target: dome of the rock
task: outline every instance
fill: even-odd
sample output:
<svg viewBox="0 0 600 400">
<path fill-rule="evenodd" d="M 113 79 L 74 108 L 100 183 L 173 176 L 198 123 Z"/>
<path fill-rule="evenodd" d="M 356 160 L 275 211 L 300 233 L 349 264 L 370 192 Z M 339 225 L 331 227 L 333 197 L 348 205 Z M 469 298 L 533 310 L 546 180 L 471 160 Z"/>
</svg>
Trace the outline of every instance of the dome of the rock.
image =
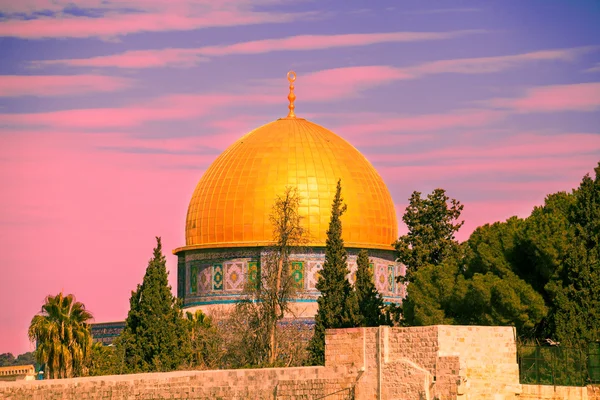
<svg viewBox="0 0 600 400">
<path fill-rule="evenodd" d="M 292 259 L 303 303 L 315 301 L 318 296 L 315 286 L 323 260 L 326 237 L 337 181 L 341 180 L 342 194 L 347 210 L 342 217 L 343 237 L 349 256 L 350 281 L 356 268 L 356 253 L 361 249 L 368 249 L 373 266 L 376 286 L 387 301 L 400 301 L 404 288 L 394 282 L 397 275 L 405 273 L 403 267 L 395 262 L 391 244 L 397 239 L 397 221 L 393 201 L 385 183 L 370 162 L 355 148 L 341 137 L 319 125 L 295 116 L 293 86 L 295 75 L 291 75 L 289 115 L 259 127 L 242 137 L 222 153 L 206 171 L 195 188 L 188 209 L 186 223 L 186 246 L 173 250 L 178 256 L 178 296 L 182 298 L 186 307 L 234 303 L 242 293 L 246 278 L 259 270 L 264 248 L 273 243 L 273 230 L 270 220 L 271 211 L 277 197 L 282 195 L 287 187 L 296 188 L 301 199 L 299 209 L 308 242 L 303 254 L 296 254 Z M 314 315 L 314 306 L 301 314 Z"/>
<path fill-rule="evenodd" d="M 263 246 L 272 244 L 273 230 L 268 218 L 277 196 L 282 194 L 286 187 L 296 187 L 301 199 L 300 209 L 310 245 L 324 246 L 337 180 L 341 179 L 343 198 L 348 207 L 343 217 L 343 237 L 347 246 L 360 248 L 391 249 L 391 244 L 397 237 L 397 222 L 392 199 L 381 177 L 365 157 L 345 140 L 317 124 L 298 118 L 282 118 L 254 130 L 229 147 L 208 169 L 196 187 L 189 206 L 186 225 L 186 249 L 199 248 Z"/>
</svg>

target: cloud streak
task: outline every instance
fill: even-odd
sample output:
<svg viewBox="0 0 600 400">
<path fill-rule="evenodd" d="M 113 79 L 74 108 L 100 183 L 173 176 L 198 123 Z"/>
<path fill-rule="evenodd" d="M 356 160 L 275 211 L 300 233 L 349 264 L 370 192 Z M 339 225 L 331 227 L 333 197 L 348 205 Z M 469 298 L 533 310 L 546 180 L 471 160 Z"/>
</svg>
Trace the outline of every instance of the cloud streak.
<svg viewBox="0 0 600 400">
<path fill-rule="evenodd" d="M 281 97 L 272 97 L 264 95 L 251 96 L 245 95 L 221 94 L 207 94 L 205 95 L 169 95 L 138 104 L 127 105 L 122 107 L 77 109 L 37 113 L 20 113 L 0 114 L 0 125 L 11 126 L 26 126 L 49 127 L 67 129 L 89 129 L 96 130 L 101 129 L 124 128 L 139 126 L 147 122 L 160 121 L 183 120 L 206 116 L 216 109 L 236 104 L 245 104 L 251 100 L 256 104 L 267 104 L 275 102 L 281 102 Z"/>
<path fill-rule="evenodd" d="M 58 96 L 75 95 L 93 92 L 110 92 L 124 89 L 130 87 L 132 83 L 131 79 L 101 75 L 43 75 L 39 76 L 17 75 L 0 75 L 0 97 L 37 96 Z"/>
<path fill-rule="evenodd" d="M 585 70 L 584 72 L 593 73 L 595 73 L 600 72 L 600 62 L 598 62 L 592 67 Z"/>
<path fill-rule="evenodd" d="M 518 54 L 501 56 L 443 60 L 426 63 L 404 69 L 407 73 L 411 73 L 417 76 L 446 73 L 469 74 L 481 74 L 498 72 L 518 67 L 525 64 L 543 61 L 572 61 L 581 55 L 599 48 L 596 46 L 590 46 L 588 47 L 582 47 L 562 49 L 544 50 Z"/>
<path fill-rule="evenodd" d="M 160 67 L 190 67 L 214 57 L 219 57 L 233 55 L 261 54 L 280 51 L 303 51 L 362 46 L 384 43 L 412 42 L 450 39 L 472 34 L 485 32 L 480 30 L 468 30 L 464 31 L 436 32 L 403 32 L 327 35 L 301 35 L 275 39 L 268 39 L 243 42 L 226 45 L 210 46 L 195 48 L 172 48 L 153 50 L 143 50 L 129 51 L 112 55 L 88 58 L 40 61 L 34 63 L 38 64 L 58 64 L 79 67 L 151 68 Z"/>
<path fill-rule="evenodd" d="M 478 8 L 468 8 L 450 8 L 438 9 L 422 10 L 404 11 L 403 14 L 414 15 L 440 14 L 453 13 L 466 13 L 479 12 L 482 10 Z"/>
<path fill-rule="evenodd" d="M 382 133 L 384 132 L 395 133 L 436 131 L 445 129 L 464 128 L 470 128 L 484 126 L 492 123 L 504 118 L 505 113 L 492 110 L 475 109 L 473 110 L 464 110 L 440 114 L 426 114 L 413 116 L 382 118 L 376 122 L 360 123 L 355 123 L 337 126 L 334 131 L 351 137 L 358 136 Z"/>
<path fill-rule="evenodd" d="M 482 160 L 513 159 L 533 159 L 543 157 L 570 157 L 585 154 L 600 154 L 600 133 L 568 133 L 553 135 L 544 135 L 532 133 L 524 133 L 507 140 L 476 146 L 477 145 L 460 144 L 450 147 L 428 151 L 406 154 L 386 154 L 372 153 L 368 154 L 368 158 L 377 164 L 386 165 L 401 164 L 422 163 L 434 165 L 450 161 Z"/>
<path fill-rule="evenodd" d="M 92 37 L 111 38 L 134 33 L 147 32 L 186 31 L 214 27 L 220 27 L 287 22 L 313 15 L 309 13 L 257 12 L 253 8 L 261 4 L 273 2 L 269 1 L 252 2 L 245 0 L 206 1 L 180 0 L 169 2 L 150 1 L 146 2 L 137 0 L 115 3 L 104 1 L 86 1 L 77 4 L 76 8 L 81 11 L 78 16 L 66 11 L 73 6 L 72 2 L 60 1 L 39 1 L 14 2 L 0 6 L 0 12 L 6 12 L 9 17 L 0 24 L 0 37 L 15 37 L 27 39 L 66 38 L 88 38 Z M 49 10 L 50 15 L 41 17 L 32 13 Z M 101 16 L 87 17 L 86 12 L 101 13 Z M 29 18 L 17 17 L 19 12 L 29 13 Z"/>
<path fill-rule="evenodd" d="M 412 77 L 399 69 L 387 66 L 360 66 L 356 67 L 351 67 L 327 69 L 308 74 L 301 77 L 301 84 L 296 85 L 296 92 L 303 101 L 326 101 L 354 96 L 361 91 L 383 85 L 395 80 L 410 79 Z M 263 83 L 268 87 L 274 89 L 281 86 L 281 80 L 268 80 Z"/>
<path fill-rule="evenodd" d="M 568 111 L 594 111 L 600 108 L 600 83 L 596 82 L 586 83 L 564 85 L 555 85 L 531 88 L 521 97 L 511 99 L 505 98 L 500 98 L 489 101 L 490 105 L 500 108 L 506 108 L 521 113 L 547 112 Z"/>
<path fill-rule="evenodd" d="M 421 180 L 426 180 L 446 183 L 450 180 L 459 180 L 469 179 L 477 183 L 476 177 L 481 175 L 504 174 L 514 178 L 521 175 L 526 171 L 551 178 L 559 164 L 562 169 L 573 171 L 584 170 L 598 160 L 593 154 L 586 157 L 570 158 L 563 158 L 559 160 L 555 157 L 545 157 L 521 159 L 506 158 L 490 160 L 483 159 L 462 161 L 457 160 L 436 164 L 423 164 L 417 165 L 411 164 L 392 166 L 382 166 L 377 169 L 384 176 L 388 176 L 386 182 L 390 181 L 396 183 L 407 180 L 406 176 L 417 177 Z"/>
</svg>

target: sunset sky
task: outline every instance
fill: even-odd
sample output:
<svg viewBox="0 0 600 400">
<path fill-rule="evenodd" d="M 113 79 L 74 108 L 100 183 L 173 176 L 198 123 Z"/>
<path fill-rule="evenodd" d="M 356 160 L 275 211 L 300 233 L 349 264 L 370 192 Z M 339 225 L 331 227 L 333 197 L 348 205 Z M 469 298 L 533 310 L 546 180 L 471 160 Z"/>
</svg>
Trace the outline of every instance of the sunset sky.
<svg viewBox="0 0 600 400">
<path fill-rule="evenodd" d="M 383 177 L 394 199 L 399 221 L 413 190 L 428 193 L 439 186 L 465 205 L 460 240 L 466 240 L 475 227 L 517 215 L 524 218 L 552 192 L 574 189 L 600 160 L 600 2 L 581 0 L 408 1 L 400 0 L 131 0 L 115 1 L 17 0 L 0 2 L 0 351 L 19 354 L 33 349 L 26 336 L 28 324 L 48 294 L 73 293 L 101 322 L 125 319 L 131 292 L 141 280 L 157 236 L 162 236 L 172 285 L 175 290 L 176 260 L 170 250 L 185 244 L 184 229 L 187 206 L 196 184 L 210 163 L 229 145 L 250 130 L 287 114 L 288 70 L 296 70 L 296 114 L 329 128 L 352 143 L 370 160 Z"/>
</svg>

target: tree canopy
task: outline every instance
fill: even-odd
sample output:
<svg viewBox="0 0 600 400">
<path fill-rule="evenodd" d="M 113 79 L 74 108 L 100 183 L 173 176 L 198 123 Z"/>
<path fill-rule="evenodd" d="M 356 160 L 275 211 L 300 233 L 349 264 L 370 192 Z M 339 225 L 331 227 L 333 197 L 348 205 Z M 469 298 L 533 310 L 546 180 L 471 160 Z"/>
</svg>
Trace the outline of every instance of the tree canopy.
<svg viewBox="0 0 600 400">
<path fill-rule="evenodd" d="M 309 344 L 310 363 L 321 366 L 324 362 L 325 350 L 325 330 L 332 328 L 342 328 L 359 326 L 360 318 L 358 314 L 358 303 L 357 298 L 347 278 L 349 271 L 347 265 L 347 254 L 342 237 L 342 223 L 341 218 L 346 209 L 341 193 L 341 180 L 339 180 L 333 202 L 329 226 L 327 234 L 325 253 L 325 261 L 315 288 L 321 292 L 318 301 L 318 309 L 315 319 L 315 332 Z"/>
<path fill-rule="evenodd" d="M 35 357 L 38 363 L 45 365 L 44 371 L 47 378 L 67 378 L 84 375 L 86 372 L 92 341 L 90 329 L 88 322 L 92 319 L 92 315 L 81 302 L 76 301 L 72 293 L 65 296 L 62 292 L 54 296 L 47 296 L 40 314 L 34 316 L 31 322 L 28 333 L 30 341 L 37 343 Z"/>
<path fill-rule="evenodd" d="M 9 366 L 15 366 L 35 364 L 35 357 L 34 352 L 27 352 L 17 356 L 16 359 L 12 353 L 4 353 L 0 354 L 0 367 Z"/>
<path fill-rule="evenodd" d="M 414 269 L 404 307 L 404 323 L 411 325 L 443 323 L 497 325 L 515 325 L 521 338 L 552 339 L 565 344 L 600 340 L 600 162 L 595 170 L 595 179 L 586 174 L 578 187 L 570 193 L 562 192 L 548 195 L 543 206 L 536 207 L 527 219 L 512 217 L 505 221 L 487 224 L 476 229 L 467 241 L 436 264 L 440 257 L 421 253 L 417 259 L 429 261 L 415 264 L 422 268 Z M 414 252 L 405 252 L 406 260 L 412 263 Z M 430 249 L 433 254 L 440 254 L 436 245 Z M 401 251 L 407 249 L 401 243 L 397 248 Z M 433 232 L 437 229 L 431 228 L 424 231 Z"/>
<path fill-rule="evenodd" d="M 384 312 L 384 303 L 382 298 L 376 288 L 374 283 L 372 270 L 369 267 L 369 259 L 367 250 L 360 250 L 357 257 L 357 265 L 356 278 L 354 288 L 357 297 L 358 305 L 358 312 L 360 321 L 359 326 L 370 327 L 375 327 L 386 323 Z"/>
<path fill-rule="evenodd" d="M 123 372 L 141 372 L 168 371 L 176 369 L 188 363 L 191 352 L 189 333 L 177 299 L 172 295 L 168 280 L 168 274 L 166 268 L 166 260 L 162 252 L 161 237 L 156 237 L 157 244 L 154 249 L 153 256 L 149 261 L 143 281 L 132 294 L 130 300 L 130 308 L 126 321 L 125 329 L 117 342 L 118 356 L 122 358 Z"/>
<path fill-rule="evenodd" d="M 463 225 L 464 221 L 457 222 L 464 207 L 460 202 L 447 196 L 444 189 L 436 189 L 425 198 L 421 198 L 421 192 L 414 191 L 409 200 L 409 204 L 402 218 L 408 229 L 408 233 L 400 237 L 394 244 L 398 258 L 406 267 L 406 280 L 411 281 L 414 273 L 426 265 L 437 265 L 443 262 L 446 258 L 455 254 L 459 247 L 454 235 Z"/>
</svg>

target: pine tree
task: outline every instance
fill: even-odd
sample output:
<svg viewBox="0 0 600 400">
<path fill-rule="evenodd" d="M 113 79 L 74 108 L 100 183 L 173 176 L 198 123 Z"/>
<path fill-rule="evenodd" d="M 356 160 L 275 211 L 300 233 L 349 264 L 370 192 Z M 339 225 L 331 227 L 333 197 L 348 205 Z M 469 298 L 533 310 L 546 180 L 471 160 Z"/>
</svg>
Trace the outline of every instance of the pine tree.
<svg viewBox="0 0 600 400">
<path fill-rule="evenodd" d="M 122 364 L 121 372 L 146 372 L 174 370 L 189 361 L 191 352 L 189 334 L 177 300 L 171 293 L 171 288 L 168 284 L 168 274 L 166 270 L 166 260 L 162 252 L 161 238 L 157 237 L 157 245 L 154 251 L 153 257 L 149 262 L 142 284 L 137 286 L 137 290 L 133 291 L 130 300 L 130 310 L 127 317 L 124 332 L 117 342 L 118 351 L 117 355 L 121 358 Z"/>
<path fill-rule="evenodd" d="M 457 222 L 464 207 L 460 202 L 447 196 L 444 189 L 436 189 L 423 200 L 420 192 L 414 191 L 409 200 L 409 204 L 403 217 L 404 222 L 408 228 L 408 233 L 402 236 L 394 243 L 399 261 L 406 265 L 406 277 L 398 277 L 398 281 L 412 281 L 412 275 L 419 269 L 427 265 L 439 265 L 447 258 L 455 256 L 460 247 L 454 235 L 464 223 L 464 221 Z"/>
<path fill-rule="evenodd" d="M 341 194 L 341 181 L 338 181 L 336 192 L 332 206 L 332 210 L 326 243 L 325 260 L 316 288 L 322 293 L 318 299 L 318 311 L 315 317 L 315 330 L 314 335 L 309 344 L 309 351 L 310 355 L 309 362 L 315 365 L 324 365 L 325 347 L 325 330 L 332 328 L 344 328 L 358 326 L 360 322 L 357 297 L 348 281 L 347 253 L 344 247 L 344 242 L 342 238 L 342 226 L 341 217 L 346 210 Z"/>
<path fill-rule="evenodd" d="M 552 308 L 549 317 L 548 335 L 564 343 L 573 345 L 579 343 L 592 342 L 600 340 L 600 183 L 600 161 L 595 169 L 595 178 L 585 175 L 579 187 L 572 192 L 573 199 L 567 217 L 574 234 L 570 239 L 569 247 L 562 262 L 555 271 L 546 287 L 550 296 Z"/>
<path fill-rule="evenodd" d="M 357 259 L 357 266 L 356 279 L 354 287 L 356 293 L 361 321 L 360 325 L 366 327 L 375 327 L 385 323 L 385 318 L 383 312 L 384 303 L 381 297 L 375 286 L 373 279 L 373 273 L 369 267 L 369 260 L 367 250 L 360 250 Z"/>
</svg>

